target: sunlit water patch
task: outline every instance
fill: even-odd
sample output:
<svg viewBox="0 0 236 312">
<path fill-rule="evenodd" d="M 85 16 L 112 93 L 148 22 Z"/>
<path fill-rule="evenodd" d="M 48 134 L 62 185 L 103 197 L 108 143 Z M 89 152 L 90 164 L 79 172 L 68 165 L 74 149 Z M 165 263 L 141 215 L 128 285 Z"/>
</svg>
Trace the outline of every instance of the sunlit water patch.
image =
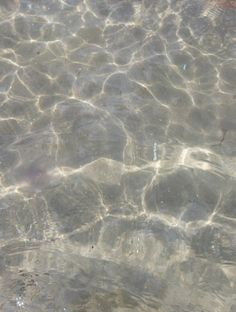
<svg viewBox="0 0 236 312">
<path fill-rule="evenodd" d="M 236 25 L 234 1 L 186 0 L 130 1 L 98 0 L 7 0 L 0 0 L 0 255 L 0 310 L 6 312 L 12 311 L 75 312 L 81 311 L 200 312 L 234 312 L 236 305 L 236 229 L 236 172 L 236 90 L 236 46 L 235 35 Z"/>
</svg>

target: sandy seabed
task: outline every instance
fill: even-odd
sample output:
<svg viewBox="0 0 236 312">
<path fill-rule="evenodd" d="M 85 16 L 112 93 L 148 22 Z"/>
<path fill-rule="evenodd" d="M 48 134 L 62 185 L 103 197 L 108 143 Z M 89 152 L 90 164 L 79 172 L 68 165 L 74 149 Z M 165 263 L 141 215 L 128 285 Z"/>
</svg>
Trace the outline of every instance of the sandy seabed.
<svg viewBox="0 0 236 312">
<path fill-rule="evenodd" d="M 0 310 L 4 312 L 18 311 L 37 312 L 129 312 L 236 312 L 236 59 L 236 10 L 213 1 L 197 0 L 82 0 L 0 0 L 0 251 Z"/>
</svg>

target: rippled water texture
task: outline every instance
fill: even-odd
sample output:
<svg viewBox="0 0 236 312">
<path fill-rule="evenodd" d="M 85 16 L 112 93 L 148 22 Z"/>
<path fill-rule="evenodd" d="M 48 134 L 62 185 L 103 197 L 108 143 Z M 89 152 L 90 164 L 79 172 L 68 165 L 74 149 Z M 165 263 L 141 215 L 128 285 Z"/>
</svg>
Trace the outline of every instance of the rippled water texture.
<svg viewBox="0 0 236 312">
<path fill-rule="evenodd" d="M 236 9 L 226 1 L 198 0 L 0 0 L 0 245 L 0 310 L 4 312 L 20 311 L 35 312 L 129 312 L 236 312 L 236 38 Z"/>
</svg>

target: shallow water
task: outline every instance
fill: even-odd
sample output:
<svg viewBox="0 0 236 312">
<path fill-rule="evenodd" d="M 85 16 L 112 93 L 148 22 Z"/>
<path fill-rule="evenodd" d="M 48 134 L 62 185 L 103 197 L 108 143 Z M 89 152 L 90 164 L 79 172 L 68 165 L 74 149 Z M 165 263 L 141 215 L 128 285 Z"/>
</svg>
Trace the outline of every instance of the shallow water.
<svg viewBox="0 0 236 312">
<path fill-rule="evenodd" d="M 0 0 L 0 244 L 0 311 L 86 312 L 103 311 L 126 312 L 130 311 L 191 312 L 236 312 L 236 46 L 236 9 L 219 1 L 195 0 L 123 0 Z"/>
</svg>

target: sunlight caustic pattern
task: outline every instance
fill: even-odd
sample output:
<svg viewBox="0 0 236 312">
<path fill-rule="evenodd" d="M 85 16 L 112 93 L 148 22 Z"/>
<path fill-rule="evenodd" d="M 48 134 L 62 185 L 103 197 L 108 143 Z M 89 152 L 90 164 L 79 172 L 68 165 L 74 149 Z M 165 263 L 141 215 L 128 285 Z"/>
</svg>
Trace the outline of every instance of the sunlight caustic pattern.
<svg viewBox="0 0 236 312">
<path fill-rule="evenodd" d="M 0 271 L 0 311 L 77 311 L 208 312 L 234 312 L 236 308 L 236 228 L 236 147 L 236 69 L 235 12 L 226 1 L 184 0 L 123 0 L 34 0 L 0 0 Z"/>
</svg>

